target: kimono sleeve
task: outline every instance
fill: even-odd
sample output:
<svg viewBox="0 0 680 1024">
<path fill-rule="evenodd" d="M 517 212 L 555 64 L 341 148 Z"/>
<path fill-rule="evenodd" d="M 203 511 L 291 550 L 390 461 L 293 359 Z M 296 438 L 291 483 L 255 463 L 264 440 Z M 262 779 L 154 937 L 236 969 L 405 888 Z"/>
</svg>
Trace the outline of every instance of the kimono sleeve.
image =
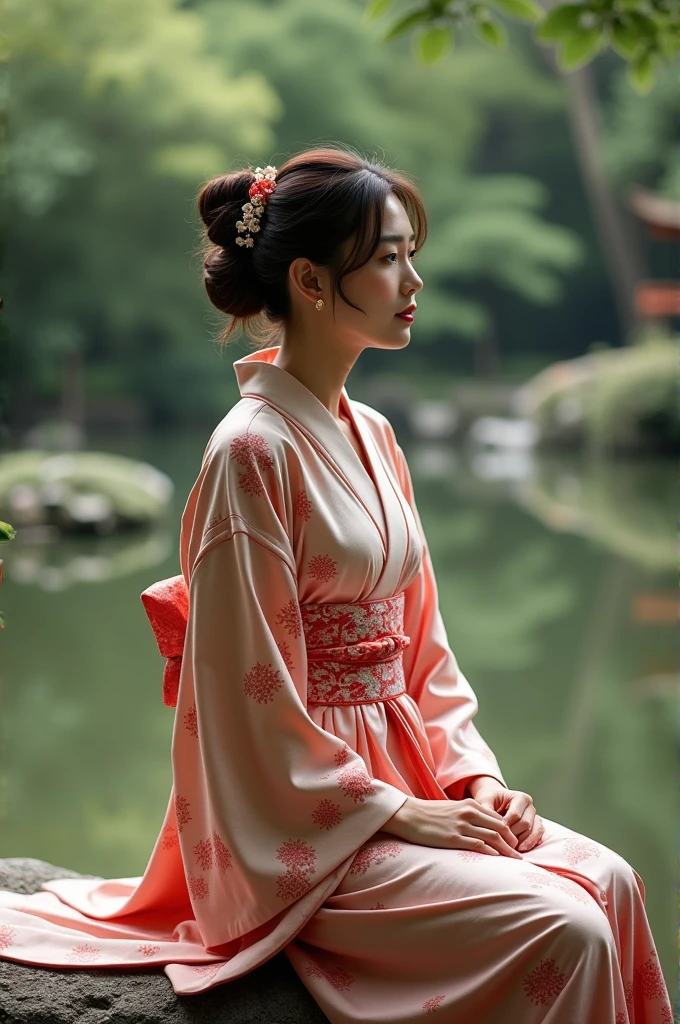
<svg viewBox="0 0 680 1024">
<path fill-rule="evenodd" d="M 404 652 L 404 667 L 409 693 L 418 705 L 423 718 L 435 761 L 438 782 L 452 799 L 461 799 L 465 796 L 467 783 L 475 776 L 490 775 L 507 787 L 495 756 L 478 731 L 473 720 L 478 710 L 478 703 L 473 689 L 461 670 L 448 641 L 446 629 L 439 608 L 437 585 L 427 543 L 415 500 L 410 472 L 403 451 L 395 442 L 400 484 L 413 512 L 423 547 L 422 561 L 417 576 L 405 590 L 404 631 L 412 640 Z"/>
<path fill-rule="evenodd" d="M 369 777 L 364 760 L 343 741 L 316 725 L 306 711 L 307 664 L 292 549 L 279 547 L 262 521 L 255 524 L 234 514 L 208 532 L 209 540 L 196 562 L 190 580 L 188 621 L 173 747 L 173 771 L 179 838 L 193 906 L 205 942 L 212 946 L 243 936 L 271 919 L 325 880 L 372 836 L 404 803 L 408 795 L 391 785 Z"/>
</svg>

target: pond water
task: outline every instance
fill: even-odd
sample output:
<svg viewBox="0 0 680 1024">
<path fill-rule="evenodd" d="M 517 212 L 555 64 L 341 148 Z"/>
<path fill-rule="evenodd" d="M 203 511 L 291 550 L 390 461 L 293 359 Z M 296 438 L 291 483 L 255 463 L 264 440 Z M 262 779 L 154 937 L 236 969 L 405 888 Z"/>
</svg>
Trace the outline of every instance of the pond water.
<svg viewBox="0 0 680 1024">
<path fill-rule="evenodd" d="M 438 581 L 440 604 L 452 648 L 479 698 L 478 728 L 496 754 L 510 787 L 530 792 L 539 812 L 614 848 L 638 870 L 646 884 L 647 910 L 672 999 L 676 992 L 676 775 L 677 711 L 676 468 L 674 462 L 610 462 L 588 465 L 563 457 L 537 460 L 468 454 L 446 447 L 411 445 L 403 440 Z M 178 522 L 210 432 L 162 434 L 137 438 L 90 437 L 87 447 L 140 457 L 168 473 L 177 487 L 169 519 L 152 533 L 46 544 L 11 543 L 2 547 L 6 571 L 0 599 L 7 625 L 0 637 L 0 857 L 27 856 L 108 878 L 142 875 L 162 822 L 171 782 L 170 745 L 174 711 L 161 703 L 162 662 L 139 596 L 150 583 L 178 573 Z"/>
</svg>

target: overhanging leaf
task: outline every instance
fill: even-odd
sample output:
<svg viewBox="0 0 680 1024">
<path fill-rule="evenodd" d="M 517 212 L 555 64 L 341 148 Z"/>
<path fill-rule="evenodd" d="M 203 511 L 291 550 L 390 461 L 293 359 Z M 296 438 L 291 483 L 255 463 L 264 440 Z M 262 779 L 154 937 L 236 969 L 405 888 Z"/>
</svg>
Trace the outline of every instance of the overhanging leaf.
<svg viewBox="0 0 680 1024">
<path fill-rule="evenodd" d="M 544 14 L 543 9 L 533 0 L 490 0 L 491 5 L 495 5 L 505 12 L 521 20 L 534 21 L 538 21 L 542 19 Z"/>
<path fill-rule="evenodd" d="M 15 531 L 13 527 L 8 523 L 0 521 L 0 542 L 12 540 L 15 536 Z"/>
<path fill-rule="evenodd" d="M 426 9 L 413 11 L 399 19 L 390 29 L 383 38 L 385 42 L 396 38 L 404 34 L 413 27 L 425 21 L 429 20 L 429 11 Z"/>
<path fill-rule="evenodd" d="M 587 63 L 598 53 L 604 41 L 603 32 L 599 29 L 591 29 L 572 36 L 565 40 L 559 52 L 558 61 L 560 68 L 565 71 L 573 70 Z"/>
<path fill-rule="evenodd" d="M 417 42 L 417 47 L 418 53 L 424 63 L 428 65 L 433 64 L 443 56 L 452 41 L 452 29 L 448 27 L 433 27 L 427 30 L 420 35 Z"/>
<path fill-rule="evenodd" d="M 367 21 L 373 20 L 384 14 L 393 4 L 394 0 L 370 0 L 365 13 L 365 17 Z"/>
<path fill-rule="evenodd" d="M 580 31 L 580 19 L 585 9 L 582 4 L 564 4 L 550 11 L 535 32 L 535 39 L 541 42 L 559 42 L 576 32 Z"/>
<path fill-rule="evenodd" d="M 658 31 L 656 22 L 652 19 L 638 10 L 634 10 L 627 13 L 627 19 L 637 32 L 639 37 L 648 41 L 652 42 L 656 40 L 657 32 Z"/>
<path fill-rule="evenodd" d="M 507 33 L 505 27 L 500 23 L 490 18 L 477 22 L 475 26 L 475 32 L 482 41 L 494 48 L 500 49 L 507 46 Z"/>
<path fill-rule="evenodd" d="M 630 64 L 627 73 L 628 79 L 635 90 L 641 95 L 646 95 L 651 89 L 655 80 L 655 68 L 653 58 L 650 53 L 646 53 L 641 58 Z"/>
<path fill-rule="evenodd" d="M 621 56 L 625 59 L 629 59 L 633 58 L 641 43 L 640 35 L 632 24 L 628 23 L 627 24 L 620 20 L 615 20 L 610 26 L 610 35 L 613 49 Z"/>
</svg>

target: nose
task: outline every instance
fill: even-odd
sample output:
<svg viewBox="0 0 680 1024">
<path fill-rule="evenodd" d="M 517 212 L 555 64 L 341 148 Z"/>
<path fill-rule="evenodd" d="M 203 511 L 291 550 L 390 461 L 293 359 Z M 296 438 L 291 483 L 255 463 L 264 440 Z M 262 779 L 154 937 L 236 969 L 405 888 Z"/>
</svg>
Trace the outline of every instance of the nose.
<svg viewBox="0 0 680 1024">
<path fill-rule="evenodd" d="M 422 289 L 423 285 L 423 281 L 415 271 L 413 271 L 413 279 L 409 284 L 407 288 L 407 294 L 412 295 L 416 293 Z"/>
<path fill-rule="evenodd" d="M 411 272 L 411 279 L 412 283 L 409 287 L 409 293 L 412 292 L 414 293 L 420 290 L 423 286 L 423 282 L 414 266 L 412 264 L 410 268 Z"/>
</svg>

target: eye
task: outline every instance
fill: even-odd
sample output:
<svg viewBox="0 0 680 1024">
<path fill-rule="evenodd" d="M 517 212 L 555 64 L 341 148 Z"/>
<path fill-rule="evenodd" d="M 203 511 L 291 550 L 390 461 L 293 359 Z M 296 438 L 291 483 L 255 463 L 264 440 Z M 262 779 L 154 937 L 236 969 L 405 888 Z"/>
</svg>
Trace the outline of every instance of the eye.
<svg viewBox="0 0 680 1024">
<path fill-rule="evenodd" d="M 398 253 L 391 253 L 384 257 L 384 258 L 391 261 L 391 257 L 398 257 Z M 410 256 L 411 258 L 415 258 L 417 254 L 417 250 L 415 249 L 411 251 Z"/>
</svg>

